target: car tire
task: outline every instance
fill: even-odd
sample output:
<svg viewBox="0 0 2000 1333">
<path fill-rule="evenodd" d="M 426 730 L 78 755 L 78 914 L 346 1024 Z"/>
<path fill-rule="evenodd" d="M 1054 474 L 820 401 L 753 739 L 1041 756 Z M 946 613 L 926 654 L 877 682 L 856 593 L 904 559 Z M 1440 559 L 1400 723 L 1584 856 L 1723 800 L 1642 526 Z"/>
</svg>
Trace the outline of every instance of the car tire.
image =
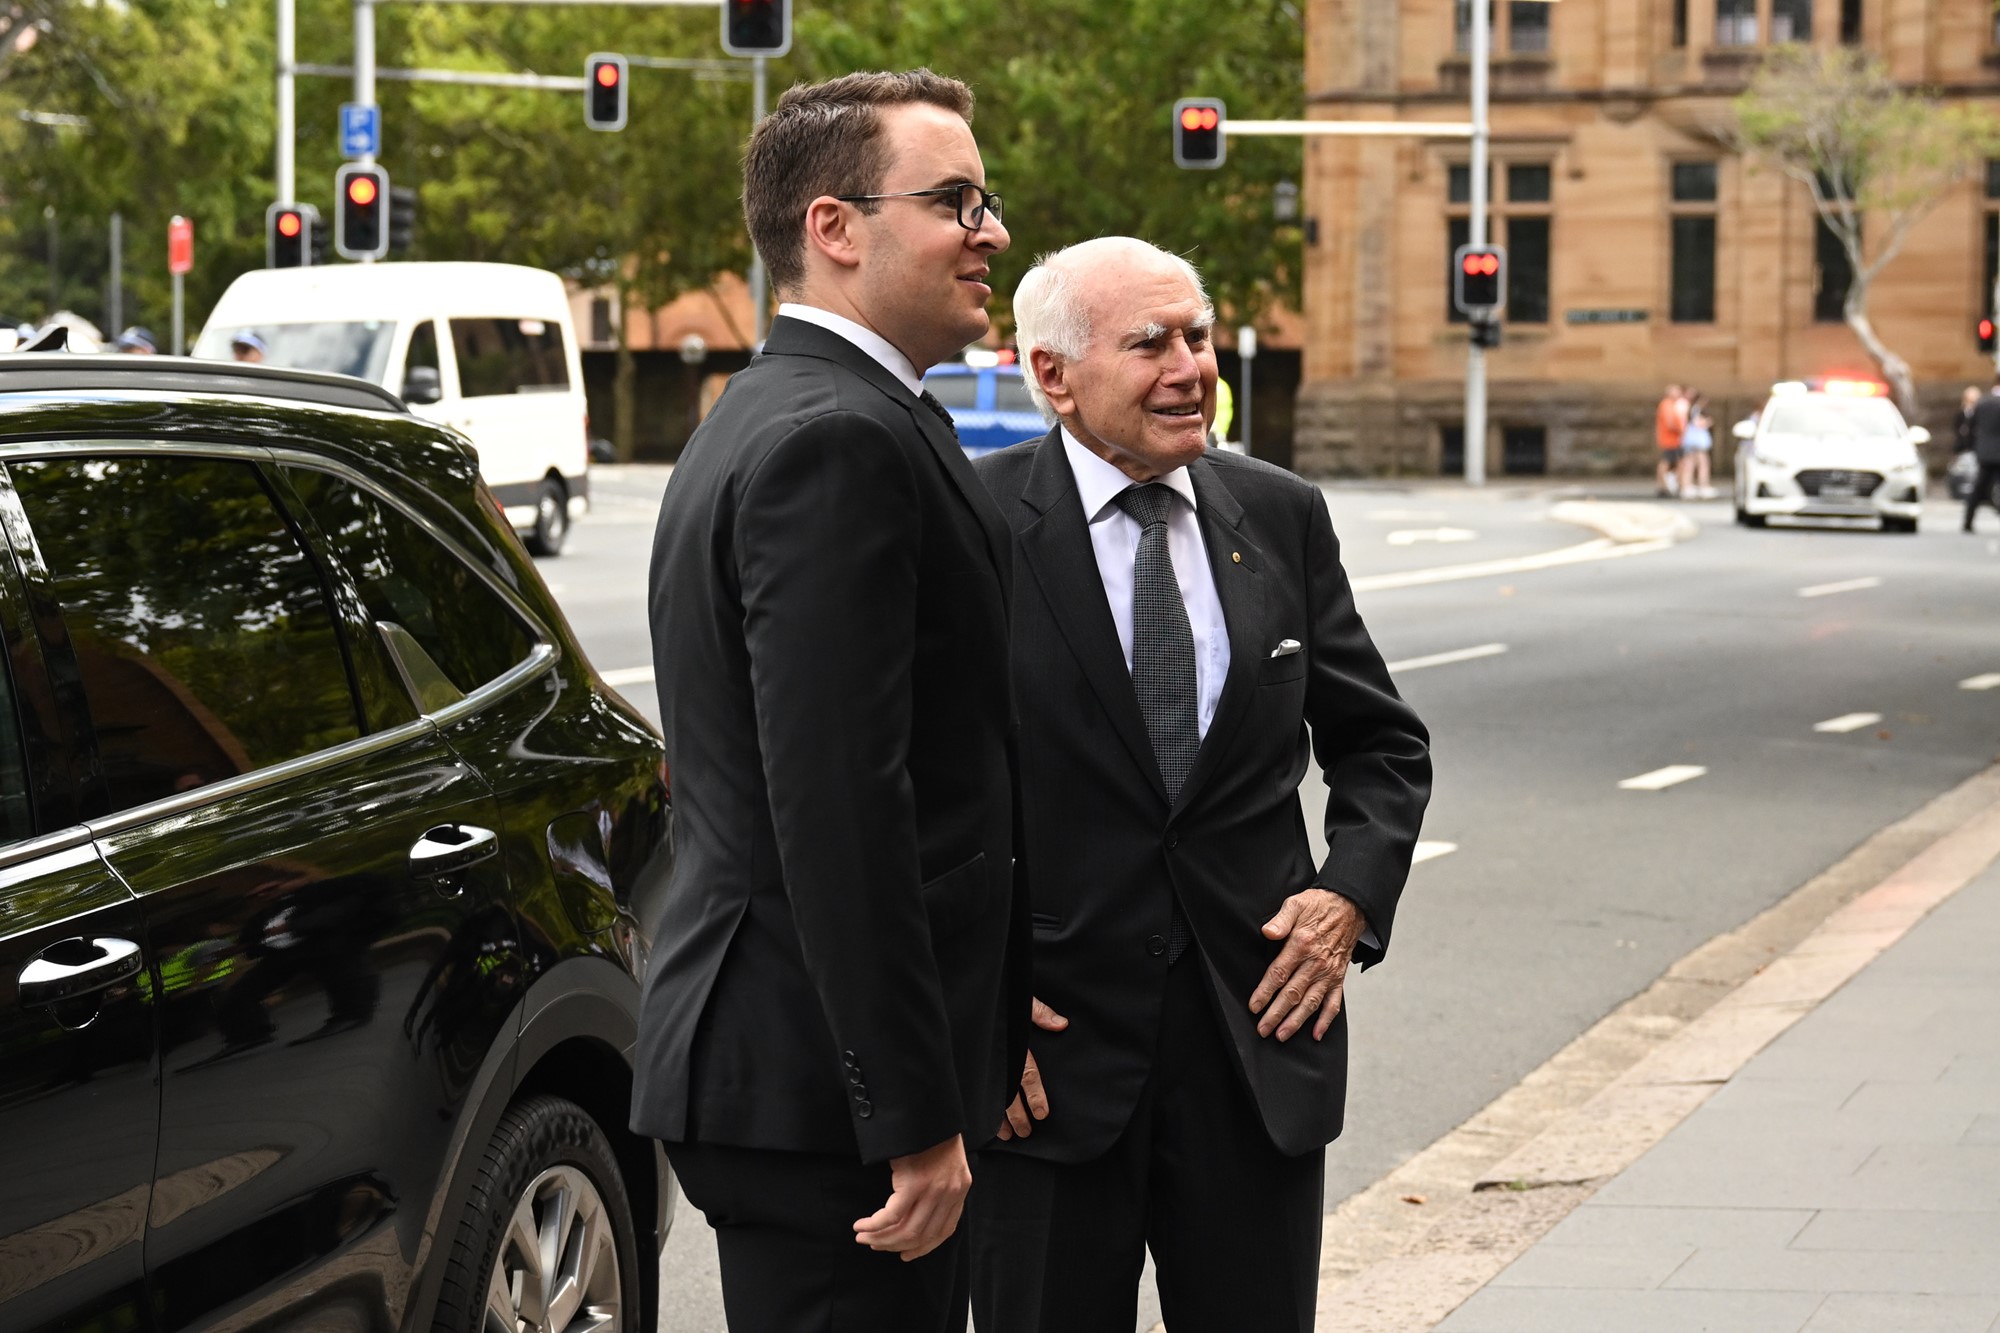
<svg viewBox="0 0 2000 1333">
<path fill-rule="evenodd" d="M 1753 513 L 1739 506 L 1736 510 L 1736 521 L 1741 525 L 1748 528 L 1764 528 L 1766 524 L 1766 516 Z"/>
<path fill-rule="evenodd" d="M 435 1333 L 478 1333 L 498 1327 L 531 1327 L 557 1333 L 596 1328 L 605 1333 L 644 1333 L 636 1228 L 623 1178 L 605 1132 L 582 1108 L 564 1099 L 543 1094 L 507 1109 L 484 1151 L 451 1248 L 433 1327 Z M 568 1227 L 553 1248 L 542 1242 L 546 1228 Z M 556 1254 L 554 1273 L 544 1269 L 546 1250 Z"/>
<path fill-rule="evenodd" d="M 1885 517 L 1881 520 L 1883 533 L 1914 534 L 1918 532 L 1919 526 L 1918 520 L 1912 518 L 1896 517 Z"/>
<path fill-rule="evenodd" d="M 569 525 L 566 494 L 563 487 L 552 479 L 543 480 L 537 494 L 535 523 L 525 542 L 533 555 L 552 557 L 560 555 L 564 545 Z"/>
</svg>

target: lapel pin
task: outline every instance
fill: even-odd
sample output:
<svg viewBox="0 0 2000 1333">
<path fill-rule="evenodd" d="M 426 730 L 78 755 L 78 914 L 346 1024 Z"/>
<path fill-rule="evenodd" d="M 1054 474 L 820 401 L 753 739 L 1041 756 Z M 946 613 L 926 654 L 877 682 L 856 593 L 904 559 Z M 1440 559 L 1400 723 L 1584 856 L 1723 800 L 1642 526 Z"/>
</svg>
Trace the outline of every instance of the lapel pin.
<svg viewBox="0 0 2000 1333">
<path fill-rule="evenodd" d="M 1242 560 L 1240 552 L 1232 552 L 1231 556 L 1232 562 L 1240 564 Z"/>
</svg>

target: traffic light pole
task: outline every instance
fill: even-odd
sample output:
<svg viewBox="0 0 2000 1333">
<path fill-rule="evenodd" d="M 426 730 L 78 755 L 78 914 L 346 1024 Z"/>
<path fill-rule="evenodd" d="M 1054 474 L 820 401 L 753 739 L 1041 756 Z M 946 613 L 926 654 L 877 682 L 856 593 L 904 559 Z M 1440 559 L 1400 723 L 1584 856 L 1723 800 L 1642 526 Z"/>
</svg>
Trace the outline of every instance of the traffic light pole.
<svg viewBox="0 0 2000 1333">
<path fill-rule="evenodd" d="M 276 203 L 287 204 L 295 202 L 295 163 L 296 119 L 295 102 L 296 0 L 276 0 L 276 131 L 275 173 Z"/>
<path fill-rule="evenodd" d="M 1486 0 L 1471 0 L 1471 121 L 1469 178 L 1469 245 L 1487 245 L 1488 179 L 1490 10 Z M 1468 339 L 1464 405 L 1463 446 L 1464 479 L 1469 487 L 1485 485 L 1487 418 L 1487 392 L 1483 348 Z"/>
<path fill-rule="evenodd" d="M 354 35 L 353 101 L 363 108 L 376 106 L 376 78 L 374 28 L 374 0 L 353 0 Z M 356 161 L 363 166 L 373 166 L 377 155 L 371 152 L 358 155 Z M 357 256 L 356 262 L 367 263 L 375 262 L 372 255 Z M 385 199 L 381 205 L 385 210 L 388 205 Z M 336 201 L 337 209 L 342 202 Z"/>
<path fill-rule="evenodd" d="M 747 280 L 753 311 L 753 351 L 761 350 L 767 332 L 767 276 L 763 261 L 752 246 L 752 259 Z M 753 132 L 766 116 L 767 100 L 767 58 L 761 55 L 753 58 Z"/>
</svg>

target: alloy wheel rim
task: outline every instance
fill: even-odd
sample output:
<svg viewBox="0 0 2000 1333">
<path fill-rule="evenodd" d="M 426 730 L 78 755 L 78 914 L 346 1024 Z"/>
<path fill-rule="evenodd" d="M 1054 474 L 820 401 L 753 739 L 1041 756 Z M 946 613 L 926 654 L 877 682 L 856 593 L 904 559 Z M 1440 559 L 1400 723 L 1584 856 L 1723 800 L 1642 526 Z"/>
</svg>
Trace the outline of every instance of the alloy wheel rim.
<svg viewBox="0 0 2000 1333">
<path fill-rule="evenodd" d="M 484 1333 L 618 1333 L 622 1328 L 622 1290 L 615 1231 L 603 1197 L 587 1176 L 575 1167 L 560 1164 L 541 1173 L 520 1195 L 501 1239 L 486 1290 Z"/>
<path fill-rule="evenodd" d="M 540 515 L 544 531 L 552 538 L 560 536 L 566 525 L 566 517 L 561 504 L 554 496 L 544 495 L 540 505 Z"/>
</svg>

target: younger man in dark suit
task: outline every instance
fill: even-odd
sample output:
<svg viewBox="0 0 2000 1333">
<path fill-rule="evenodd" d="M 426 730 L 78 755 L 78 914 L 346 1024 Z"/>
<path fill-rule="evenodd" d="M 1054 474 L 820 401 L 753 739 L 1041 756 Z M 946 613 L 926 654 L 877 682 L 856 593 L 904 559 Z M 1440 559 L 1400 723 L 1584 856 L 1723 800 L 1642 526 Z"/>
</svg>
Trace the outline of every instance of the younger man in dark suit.
<svg viewBox="0 0 2000 1333">
<path fill-rule="evenodd" d="M 974 1315 L 982 1333 L 1128 1333 L 1146 1248 L 1155 1256 L 1165 1322 L 1174 1333 L 1307 1333 L 1313 1326 L 1321 1229 L 1323 1146 L 1340 1133 L 1347 1059 L 1341 986 L 1351 957 L 1377 961 L 1385 950 L 1431 784 L 1427 732 L 1397 693 L 1357 612 L 1318 489 L 1275 467 L 1203 448 L 1216 380 L 1212 310 L 1190 265 L 1141 241 L 1107 237 L 1047 257 L 1022 282 L 1014 308 L 1031 381 L 1056 429 L 976 464 L 1017 536 L 1012 659 L 1020 735 L 1025 880 L 1032 891 L 1036 1032 L 1025 1106 L 1016 1101 L 972 1197 Z M 1312 865 L 1296 790 L 1311 758 L 1328 785 L 1325 864 Z"/>
<path fill-rule="evenodd" d="M 788 91 L 753 134 L 745 160 L 748 227 L 783 303 L 762 355 L 738 375 L 686 448 L 663 502 L 652 562 L 650 617 L 676 818 L 676 865 L 653 945 L 642 1012 L 632 1126 L 663 1140 L 687 1197 L 717 1229 L 728 1321 L 744 1333 L 854 1327 L 933 1333 L 964 1324 L 963 1254 L 953 1235 L 971 1178 L 967 1151 L 987 1139 L 1017 1084 L 1027 1016 L 1025 904 L 1014 900 L 1005 633 L 1011 539 L 919 375 L 987 330 L 987 261 L 1009 242 L 969 127 L 973 96 L 963 84 L 924 72 L 856 75 Z"/>
</svg>

